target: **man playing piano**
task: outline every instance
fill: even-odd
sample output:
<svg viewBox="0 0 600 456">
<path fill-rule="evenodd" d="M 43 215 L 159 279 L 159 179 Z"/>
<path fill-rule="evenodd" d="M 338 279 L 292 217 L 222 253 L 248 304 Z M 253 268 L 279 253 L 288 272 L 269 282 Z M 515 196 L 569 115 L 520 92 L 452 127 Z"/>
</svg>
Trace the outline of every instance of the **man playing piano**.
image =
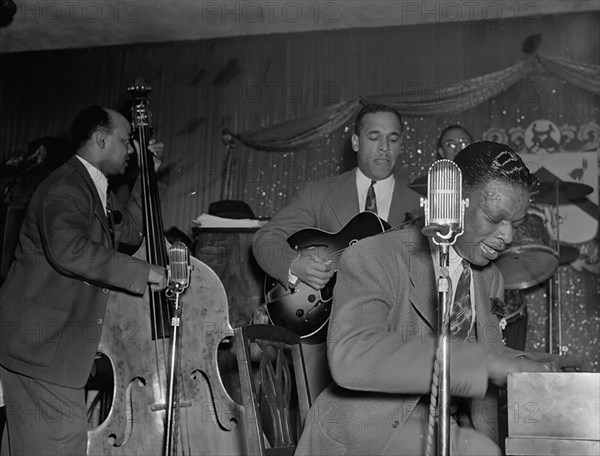
<svg viewBox="0 0 600 456">
<path fill-rule="evenodd" d="M 327 342 L 328 359 L 333 381 L 315 402 L 309 413 L 296 455 L 348 454 L 365 455 L 424 455 L 428 430 L 428 411 L 434 359 L 437 297 L 436 279 L 439 275 L 438 247 L 422 234 L 419 225 L 364 239 L 346 250 L 340 260 Z M 505 145 L 489 142 L 477 142 L 463 149 L 454 160 L 463 173 L 463 198 L 469 197 L 470 203 L 464 214 L 464 233 L 450 249 L 449 273 L 454 292 L 450 323 L 450 433 L 451 455 L 502 455 L 498 446 L 497 399 L 498 388 L 505 388 L 508 372 L 557 370 L 552 355 L 529 354 L 504 347 L 498 321 L 491 308 L 503 295 L 503 279 L 493 262 L 511 242 L 515 229 L 525 218 L 534 179 L 518 155 Z"/>
</svg>

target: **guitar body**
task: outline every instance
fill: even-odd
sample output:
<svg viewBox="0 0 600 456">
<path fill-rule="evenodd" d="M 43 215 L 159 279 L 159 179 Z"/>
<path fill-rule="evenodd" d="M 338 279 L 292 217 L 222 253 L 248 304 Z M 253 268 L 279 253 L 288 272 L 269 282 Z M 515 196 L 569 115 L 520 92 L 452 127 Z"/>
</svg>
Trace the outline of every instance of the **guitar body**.
<svg viewBox="0 0 600 456">
<path fill-rule="evenodd" d="M 322 290 L 317 290 L 303 282 L 299 282 L 297 286 L 288 288 L 268 276 L 265 282 L 265 299 L 267 312 L 271 323 L 288 328 L 303 338 L 313 336 L 326 326 L 330 316 L 331 304 L 336 278 L 335 274 Z M 385 230 L 381 219 L 375 214 L 371 212 L 362 212 L 355 216 L 338 233 L 330 233 L 319 229 L 309 228 L 301 230 L 289 237 L 288 242 L 294 250 L 302 251 L 310 249 L 320 259 L 330 259 L 335 270 L 340 256 L 344 249 L 364 238 L 381 233 Z"/>
</svg>

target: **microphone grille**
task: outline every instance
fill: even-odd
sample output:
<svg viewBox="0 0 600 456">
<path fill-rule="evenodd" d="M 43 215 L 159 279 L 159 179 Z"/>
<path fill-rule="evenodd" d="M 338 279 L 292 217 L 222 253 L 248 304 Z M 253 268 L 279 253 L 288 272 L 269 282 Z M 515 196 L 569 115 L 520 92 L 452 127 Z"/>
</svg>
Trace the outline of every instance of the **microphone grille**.
<svg viewBox="0 0 600 456">
<path fill-rule="evenodd" d="M 461 218 L 462 178 L 462 174 L 458 166 L 452 160 L 442 159 L 433 163 L 429 169 L 428 174 L 429 219 L 429 223 L 433 223 L 448 226 L 454 229 L 458 228 L 462 225 Z"/>
<path fill-rule="evenodd" d="M 189 250 L 185 244 L 179 241 L 172 244 L 169 250 L 168 255 L 169 257 L 170 277 L 172 281 L 180 285 L 186 286 L 189 282 Z"/>
</svg>

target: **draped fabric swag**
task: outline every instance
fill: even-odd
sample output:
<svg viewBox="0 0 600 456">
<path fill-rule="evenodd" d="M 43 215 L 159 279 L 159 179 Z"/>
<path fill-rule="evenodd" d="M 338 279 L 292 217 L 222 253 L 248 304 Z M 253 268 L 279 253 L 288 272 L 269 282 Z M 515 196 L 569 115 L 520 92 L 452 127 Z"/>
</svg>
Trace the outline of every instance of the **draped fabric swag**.
<svg viewBox="0 0 600 456">
<path fill-rule="evenodd" d="M 255 210 L 258 216 L 269 216 L 285 205 L 297 190 L 307 181 L 332 178 L 355 165 L 354 155 L 349 149 L 349 138 L 354 117 L 365 103 L 384 103 L 395 107 L 403 116 L 406 124 L 419 124 L 413 130 L 425 129 L 422 120 L 427 116 L 431 119 L 452 119 L 445 123 L 456 123 L 455 118 L 467 119 L 466 126 L 477 137 L 476 126 L 483 125 L 483 131 L 497 123 L 493 113 L 511 110 L 522 111 L 541 112 L 540 117 L 548 116 L 549 108 L 564 110 L 560 100 L 583 99 L 582 103 L 597 104 L 600 93 L 600 66 L 542 55 L 535 55 L 501 70 L 429 90 L 415 90 L 413 85 L 406 86 L 404 92 L 358 98 L 341 102 L 306 115 L 259 129 L 231 135 L 240 147 L 228 147 L 222 179 L 228 183 L 223 190 L 222 199 L 245 199 Z M 401 179 L 407 183 L 423 174 L 434 158 L 431 152 L 417 150 L 416 154 L 405 153 L 399 171 Z M 415 147 L 415 141 L 405 133 L 404 147 Z M 550 98 L 543 100 L 540 93 L 544 87 L 550 89 Z M 477 125 L 468 118 L 477 118 Z"/>
<path fill-rule="evenodd" d="M 329 134 L 349 121 L 363 105 L 373 103 L 382 103 L 390 105 L 397 109 L 401 114 L 409 116 L 423 116 L 456 113 L 470 109 L 505 91 L 532 73 L 538 64 L 555 76 L 593 95 L 600 95 L 600 66 L 539 55 L 527 59 L 505 69 L 450 85 L 439 92 L 425 92 L 425 100 L 422 93 L 403 92 L 362 98 L 343 102 L 306 116 L 255 131 L 241 133 L 234 136 L 245 146 L 259 150 L 273 152 L 290 152 L 296 150 Z"/>
</svg>

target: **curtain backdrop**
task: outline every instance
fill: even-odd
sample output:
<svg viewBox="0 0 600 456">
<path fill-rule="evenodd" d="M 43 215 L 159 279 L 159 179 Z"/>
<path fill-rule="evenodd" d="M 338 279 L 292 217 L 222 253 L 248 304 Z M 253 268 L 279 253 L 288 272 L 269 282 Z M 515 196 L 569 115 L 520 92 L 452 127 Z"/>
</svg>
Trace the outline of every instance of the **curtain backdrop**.
<svg viewBox="0 0 600 456">
<path fill-rule="evenodd" d="M 565 81 L 593 95 L 600 95 L 600 66 L 553 58 L 548 56 L 535 56 L 504 69 L 482 76 L 469 79 L 447 87 L 441 92 L 428 92 L 424 97 L 410 88 L 403 92 L 372 96 L 365 99 L 357 99 L 343 102 L 306 116 L 256 131 L 241 133 L 235 136 L 243 145 L 259 150 L 285 152 L 296 150 L 331 133 L 349 121 L 363 105 L 373 103 L 383 103 L 395 107 L 402 115 L 417 116 L 455 114 L 475 107 L 498 95 L 531 74 L 535 70 L 536 64 L 540 64 L 552 74 Z"/>
<path fill-rule="evenodd" d="M 230 196 L 247 201 L 258 216 L 272 216 L 303 182 L 334 174 L 354 166 L 355 158 L 349 147 L 349 127 L 360 104 L 369 101 L 392 101 L 405 115 L 404 156 L 399 170 L 406 182 L 421 175 L 433 160 L 438 133 L 449 123 L 463 123 L 477 138 L 492 127 L 506 128 L 540 118 L 576 125 L 599 121 L 598 97 L 587 92 L 598 93 L 597 66 L 600 61 L 600 13 L 580 13 L 507 20 L 435 24 L 240 38 L 0 55 L 0 156 L 5 159 L 23 150 L 29 142 L 48 136 L 67 138 L 70 122 L 80 108 L 91 103 L 126 109 L 130 99 L 125 89 L 140 75 L 154 88 L 149 97 L 155 133 L 166 145 L 166 158 L 160 178 L 164 223 L 189 232 L 192 220 L 216 200 Z M 552 58 L 525 59 L 520 47 L 525 38 L 537 33 L 544 35 L 539 53 Z M 259 144 L 266 152 L 239 144 L 234 149 L 223 144 L 223 129 L 254 134 L 239 134 L 249 144 Z M 223 174 L 223 166 L 230 162 L 230 173 Z"/>
<path fill-rule="evenodd" d="M 419 93 L 410 85 L 405 91 L 344 101 L 303 116 L 253 131 L 230 135 L 243 147 L 237 153 L 235 147 L 229 147 L 223 178 L 226 183 L 223 192 L 223 199 L 245 199 L 258 209 L 260 216 L 268 215 L 283 207 L 303 182 L 327 178 L 352 167 L 354 163 L 344 146 L 350 136 L 354 117 L 363 105 L 370 103 L 384 103 L 393 106 L 407 119 L 405 123 L 412 124 L 417 120 L 430 121 L 425 116 L 446 116 L 471 111 L 488 102 L 494 104 L 508 93 L 508 108 L 517 112 L 540 99 L 540 91 L 556 95 L 556 86 L 562 86 L 567 101 L 582 98 L 582 103 L 597 103 L 600 92 L 600 66 L 540 55 L 527 58 L 504 69 Z M 400 174 L 407 183 L 424 173 L 424 165 L 430 164 L 425 160 L 419 160 L 421 153 L 418 149 L 408 153 Z M 600 145 L 599 131 L 592 131 L 587 146 L 598 150 Z M 525 117 L 518 114 L 514 123 L 520 123 Z M 536 107 L 545 110 L 550 107 L 541 103 Z M 563 115 L 557 112 L 557 119 Z"/>
</svg>

